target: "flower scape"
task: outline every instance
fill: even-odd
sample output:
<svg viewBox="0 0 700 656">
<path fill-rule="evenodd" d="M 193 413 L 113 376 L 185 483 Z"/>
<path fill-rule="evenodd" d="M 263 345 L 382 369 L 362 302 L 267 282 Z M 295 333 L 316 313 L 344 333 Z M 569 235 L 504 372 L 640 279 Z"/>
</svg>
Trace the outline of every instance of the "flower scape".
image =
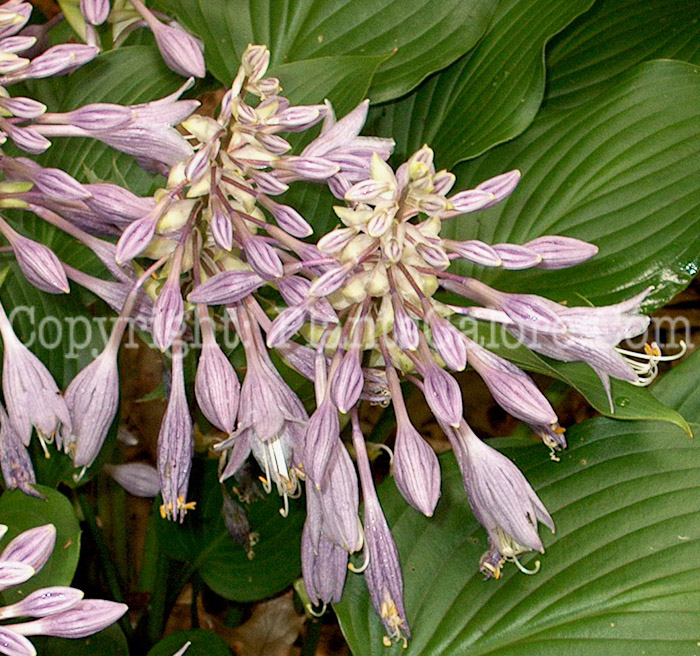
<svg viewBox="0 0 700 656">
<path fill-rule="evenodd" d="M 147 198 L 111 183 L 81 183 L 63 170 L 43 167 L 25 156 L 0 155 L 0 208 L 21 208 L 84 244 L 100 259 L 109 278 L 99 278 L 61 262 L 49 247 L 27 237 L 0 218 L 0 231 L 26 280 L 46 294 L 67 294 L 73 284 L 86 288 L 120 314 L 103 351 L 61 392 L 45 365 L 19 340 L 5 310 L 0 307 L 0 332 L 3 341 L 1 463 L 6 485 L 34 495 L 36 479 L 27 450 L 34 433 L 49 456 L 53 447 L 70 455 L 78 481 L 97 459 L 118 411 L 118 352 L 129 321 L 134 321 L 171 360 L 167 404 L 158 442 L 157 474 L 139 466 L 114 469 L 115 478 L 137 494 L 162 497 L 161 516 L 179 523 L 197 509 L 187 495 L 195 441 L 184 371 L 188 343 L 202 336 L 193 393 L 201 414 L 225 436 L 215 445 L 221 482 L 233 478 L 251 456 L 257 463 L 265 491 L 279 494 L 282 515 L 304 488 L 307 513 L 301 549 L 304 584 L 310 603 L 321 609 L 341 599 L 348 569 L 363 575 L 389 644 L 410 639 L 398 551 L 376 494 L 358 411 L 360 403 L 392 405 L 397 420 L 391 472 L 399 492 L 417 511 L 431 517 L 440 497 L 440 466 L 436 454 L 411 422 L 401 383 L 416 385 L 450 442 L 461 471 L 469 506 L 488 534 L 489 547 L 478 565 L 485 576 L 497 579 L 508 561 L 529 574 L 518 558 L 528 551 L 544 552 L 538 525 L 555 530 L 551 516 L 515 463 L 474 434 L 464 416 L 462 391 L 453 374 L 472 366 L 503 410 L 529 426 L 553 455 L 566 446 L 565 432 L 548 400 L 524 371 L 465 335 L 457 326 L 461 319 L 498 324 L 532 350 L 563 362 L 584 361 L 597 373 L 610 399 L 610 377 L 641 385 L 651 382 L 662 355 L 654 344 L 643 355 L 623 351 L 617 344 L 645 332 L 650 320 L 639 311 L 649 290 L 618 304 L 601 307 L 569 307 L 536 295 L 506 293 L 449 270 L 455 261 L 508 270 L 571 268 L 596 256 L 597 246 L 562 235 L 542 236 L 523 244 L 458 241 L 443 236 L 444 226 L 505 201 L 518 187 L 520 171 L 507 171 L 472 188 L 455 190 L 456 175 L 435 165 L 432 148 L 423 146 L 395 169 L 387 163 L 395 147 L 392 139 L 362 136 L 369 100 L 338 119 L 330 102 L 297 106 L 284 97 L 278 78 L 266 76 L 271 54 L 265 46 L 250 45 L 214 116 L 197 115 L 198 100 L 182 99 L 192 79 L 173 95 L 139 105 L 92 104 L 64 113 L 51 112 L 32 98 L 12 97 L 6 88 L 18 81 L 67 73 L 96 56 L 99 45 L 92 32 L 110 13 L 108 1 L 80 1 L 88 29 L 86 45 L 55 46 L 29 58 L 38 37 L 21 35 L 32 5 L 12 0 L 0 6 L 2 138 L 30 155 L 45 151 L 56 137 L 89 137 L 133 156 L 146 170 L 163 174 L 167 183 Z M 73 588 L 47 588 L 0 610 L 0 618 L 33 617 L 32 622 L 0 625 L 0 653 L 35 654 L 26 636 L 37 634 L 78 637 L 94 633 L 126 612 L 123 604 L 86 600 Z M 201 45 L 180 26 L 165 23 L 139 0 L 132 0 L 124 13 L 124 30 L 143 24 L 152 30 L 167 66 L 188 78 L 205 74 Z M 0 584 L 5 588 L 24 582 L 43 566 L 53 547 L 54 527 L 46 526 L 19 535 L 0 556 Z M 333 230 L 313 236 L 313 220 L 277 198 L 300 181 L 327 185 L 337 200 Z M 314 383 L 315 403 L 309 410 L 277 369 L 280 360 Z M 245 355 L 245 367 L 238 373 L 217 340 L 225 323 L 233 325 Z M 362 568 L 349 562 L 353 553 L 362 555 Z"/>
</svg>

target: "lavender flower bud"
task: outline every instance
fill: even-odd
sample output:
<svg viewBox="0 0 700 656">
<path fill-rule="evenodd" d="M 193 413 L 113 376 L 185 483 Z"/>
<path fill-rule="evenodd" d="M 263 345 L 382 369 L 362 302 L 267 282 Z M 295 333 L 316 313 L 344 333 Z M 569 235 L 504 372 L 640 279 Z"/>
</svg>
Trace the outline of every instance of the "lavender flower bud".
<svg viewBox="0 0 700 656">
<path fill-rule="evenodd" d="M 167 66 L 175 72 L 186 77 L 196 77 L 201 78 L 206 75 L 206 67 L 203 54 L 203 47 L 200 41 L 193 36 L 177 23 L 166 25 L 155 20 L 149 24 L 154 34 L 158 47 Z"/>
<path fill-rule="evenodd" d="M 42 635 L 74 639 L 86 637 L 100 631 L 115 622 L 127 612 L 128 608 L 125 604 L 105 600 L 83 599 L 67 610 L 32 621 L 19 624 L 9 625 L 12 630 L 21 635 Z"/>
<path fill-rule="evenodd" d="M 0 555 L 0 563 L 10 562 L 23 564 L 32 568 L 35 572 L 39 572 L 49 559 L 54 548 L 56 539 L 56 530 L 54 524 L 46 524 L 24 531 L 17 536 L 8 544 Z"/>
<path fill-rule="evenodd" d="M 304 131 L 311 127 L 323 119 L 327 108 L 323 105 L 312 105 L 308 106 L 293 106 L 288 108 L 268 119 L 267 124 L 276 126 L 281 130 L 289 132 L 299 132 Z"/>
<path fill-rule="evenodd" d="M 131 260 L 138 256 L 141 252 L 147 248 L 154 236 L 158 221 L 159 215 L 153 212 L 133 222 L 125 229 L 117 243 L 116 256 L 117 263 L 122 264 Z"/>
<path fill-rule="evenodd" d="M 529 242 L 524 245 L 537 253 L 543 258 L 538 268 L 549 269 L 558 269 L 577 265 L 588 260 L 598 253 L 598 247 L 590 243 L 569 237 L 561 236 L 543 236 Z"/>
<path fill-rule="evenodd" d="M 330 160 L 320 157 L 300 157 L 291 155 L 279 160 L 276 164 L 276 169 L 290 172 L 294 176 L 304 180 L 323 182 L 340 171 L 340 167 Z"/>
<path fill-rule="evenodd" d="M 431 361 L 424 376 L 424 396 L 431 410 L 437 419 L 453 427 L 459 426 L 462 420 L 463 410 L 461 391 L 458 383 L 452 376 Z"/>
<path fill-rule="evenodd" d="M 70 289 L 64 269 L 57 256 L 46 246 L 16 233 L 11 239 L 11 243 L 17 262 L 25 277 L 32 285 L 43 291 L 54 294 L 69 293 Z"/>
<path fill-rule="evenodd" d="M 513 364 L 470 341 L 469 346 L 470 362 L 485 382 L 497 403 L 511 415 L 527 423 L 539 425 L 550 426 L 557 422 L 557 416 L 550 404 L 533 382 L 530 377 Z"/>
<path fill-rule="evenodd" d="M 114 480 L 130 494 L 134 496 L 146 498 L 153 498 L 157 496 L 160 491 L 160 480 L 157 470 L 151 465 L 144 463 L 130 463 L 119 465 L 110 465 L 104 468 Z"/>
<path fill-rule="evenodd" d="M 196 303 L 204 303 L 208 305 L 228 305 L 238 302 L 255 291 L 264 284 L 265 280 L 253 271 L 241 270 L 234 271 L 224 271 L 213 276 L 195 288 L 188 296 L 188 301 Z"/>
<path fill-rule="evenodd" d="M 273 321 L 267 334 L 266 343 L 269 348 L 275 348 L 289 341 L 299 330 L 303 324 L 307 314 L 307 309 L 305 305 L 297 305 L 285 309 Z"/>
<path fill-rule="evenodd" d="M 230 434 L 235 431 L 240 391 L 240 385 L 235 371 L 230 362 L 216 342 L 211 330 L 205 328 L 203 347 L 199 360 L 195 380 L 195 395 L 200 409 L 210 423 L 224 432 Z"/>
<path fill-rule="evenodd" d="M 437 246 L 430 244 L 417 244 L 416 249 L 421 256 L 429 266 L 439 270 L 444 270 L 448 268 L 450 264 L 450 261 L 443 249 Z"/>
<path fill-rule="evenodd" d="M 329 468 L 334 451 L 343 448 L 339 437 L 340 429 L 337 408 L 327 399 L 316 410 L 311 416 L 306 427 L 303 443 L 304 447 L 304 455 L 303 460 L 306 472 L 319 490 L 324 482 L 325 475 Z"/>
<path fill-rule="evenodd" d="M 37 118 L 46 112 L 47 108 L 44 104 L 30 98 L 20 97 L 4 98 L 0 99 L 0 105 L 13 114 L 13 116 L 25 119 L 33 119 Z"/>
<path fill-rule="evenodd" d="M 71 44 L 66 43 L 53 46 L 37 57 L 33 59 L 29 66 L 21 72 L 22 79 L 33 79 L 49 77 L 70 72 L 95 58 L 99 53 L 99 49 L 93 45 Z"/>
<path fill-rule="evenodd" d="M 400 349 L 407 351 L 414 351 L 418 348 L 420 341 L 420 335 L 418 327 L 408 314 L 403 305 L 396 297 L 392 297 L 392 302 L 394 313 L 393 335 Z"/>
<path fill-rule="evenodd" d="M 224 250 L 231 250 L 233 243 L 233 230 L 231 218 L 225 209 L 220 199 L 213 195 L 210 198 L 210 208 L 211 212 L 210 229 L 213 237 L 217 245 Z"/>
<path fill-rule="evenodd" d="M 23 127 L 7 124 L 2 127 L 18 148 L 32 154 L 40 154 L 44 152 L 51 146 L 51 142 L 36 130 L 30 127 Z"/>
<path fill-rule="evenodd" d="M 438 353 L 447 366 L 454 371 L 461 371 L 466 368 L 467 360 L 467 351 L 463 334 L 457 329 L 447 320 L 438 316 L 433 311 L 430 321 L 430 327 L 434 345 Z"/>
<path fill-rule="evenodd" d="M 103 445 L 118 408 L 119 390 L 119 379 L 117 367 L 117 343 L 112 345 L 112 340 L 95 360 L 79 372 L 67 388 L 65 395 L 66 402 L 71 414 L 72 431 L 63 431 L 64 448 L 74 445 L 73 461 L 76 467 L 88 467 L 92 465 Z"/>
<path fill-rule="evenodd" d="M 280 227 L 289 234 L 298 238 L 304 238 L 313 234 L 313 230 L 309 223 L 293 207 L 277 203 L 263 195 L 259 197 L 260 203 L 271 213 Z"/>
<path fill-rule="evenodd" d="M 428 517 L 432 516 L 440 494 L 440 469 L 438 460 L 433 449 L 429 446 L 410 422 L 406 416 L 404 420 L 399 420 L 394 448 L 393 473 L 397 487 L 408 503 Z"/>
<path fill-rule="evenodd" d="M 346 414 L 358 402 L 363 388 L 364 380 L 360 359 L 359 350 L 357 347 L 352 347 L 344 356 L 332 379 L 330 391 L 332 400 L 340 412 Z"/>
<path fill-rule="evenodd" d="M 109 0 L 80 0 L 80 10 L 87 22 L 95 26 L 100 25 L 106 21 L 109 14 L 110 8 Z"/>
<path fill-rule="evenodd" d="M 270 54 L 269 50 L 266 46 L 249 44 L 245 51 L 241 59 L 241 64 L 248 78 L 249 83 L 254 83 L 261 79 L 267 70 L 270 60 Z"/>
<path fill-rule="evenodd" d="M 521 246 L 514 244 L 503 243 L 505 244 L 496 244 L 492 246 L 502 261 L 502 268 L 510 270 L 522 270 L 538 266 L 542 261 L 542 257 L 535 251 L 525 246 Z"/>
<path fill-rule="evenodd" d="M 498 267 L 502 266 L 502 261 L 497 252 L 489 245 L 483 242 L 476 240 L 471 240 L 460 242 L 446 240 L 444 243 L 447 247 L 462 258 L 481 266 Z"/>
<path fill-rule="evenodd" d="M 244 251 L 248 262 L 253 269 L 262 277 L 266 279 L 281 278 L 284 272 L 282 263 L 274 248 L 260 238 L 254 237 L 249 237 L 244 244 Z"/>
<path fill-rule="evenodd" d="M 187 511 L 193 507 L 186 499 L 194 447 L 194 439 L 193 426 L 188 407 L 185 390 L 182 349 L 179 342 L 175 342 L 172 355 L 172 381 L 170 394 L 166 411 L 161 426 L 158 439 L 158 471 L 160 476 L 163 501 L 161 512 L 162 517 L 182 522 Z"/>
<path fill-rule="evenodd" d="M 167 350 L 181 331 L 184 317 L 184 301 L 181 293 L 179 275 L 175 276 L 169 276 L 154 304 L 154 309 L 152 331 L 152 336 L 156 345 L 163 351 Z"/>
<path fill-rule="evenodd" d="M 459 214 L 464 214 L 469 213 L 483 209 L 494 199 L 493 195 L 487 192 L 475 189 L 459 192 L 448 199 L 454 210 Z"/>
<path fill-rule="evenodd" d="M 329 270 L 316 279 L 311 285 L 309 289 L 309 295 L 321 297 L 330 295 L 341 287 L 349 275 L 350 269 L 347 265 L 339 266 Z"/>
<path fill-rule="evenodd" d="M 34 568 L 27 564 L 13 561 L 0 562 L 0 591 L 23 583 L 30 579 L 35 573 Z"/>
<path fill-rule="evenodd" d="M 487 180 L 477 185 L 476 189 L 485 191 L 493 195 L 493 199 L 484 209 L 491 207 L 508 197 L 515 189 L 520 181 L 521 175 L 520 170 L 514 170 L 499 175 L 493 178 Z"/>
<path fill-rule="evenodd" d="M 250 177 L 255 183 L 259 191 L 265 194 L 274 195 L 280 195 L 289 189 L 289 186 L 279 180 L 273 175 L 265 171 L 256 171 L 254 170 L 249 173 Z"/>
<path fill-rule="evenodd" d="M 39 589 L 29 594 L 18 602 L 0 609 L 0 619 L 4 620 L 19 617 L 42 617 L 67 610 L 79 602 L 85 596 L 82 591 L 72 587 L 56 586 Z"/>
<path fill-rule="evenodd" d="M 2 653 L 8 656 L 36 656 L 36 650 L 30 641 L 25 637 L 7 628 L 0 626 L 0 649 L 3 649 Z"/>
</svg>

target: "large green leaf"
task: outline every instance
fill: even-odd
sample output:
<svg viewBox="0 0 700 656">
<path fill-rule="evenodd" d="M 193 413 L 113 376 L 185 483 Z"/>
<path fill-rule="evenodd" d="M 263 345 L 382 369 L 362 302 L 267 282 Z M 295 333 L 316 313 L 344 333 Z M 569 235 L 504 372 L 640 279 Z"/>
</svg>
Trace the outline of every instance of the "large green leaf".
<svg viewBox="0 0 700 656">
<path fill-rule="evenodd" d="M 601 253 L 587 263 L 566 270 L 507 272 L 480 269 L 477 277 L 504 290 L 537 293 L 579 305 L 582 298 L 597 305 L 620 301 L 654 284 L 655 288 L 646 307 L 660 306 L 685 287 L 697 272 L 700 252 L 700 113 L 700 76 L 698 68 L 682 62 L 656 61 L 642 64 L 594 100 L 569 111 L 543 111 L 523 135 L 458 168 L 458 189 L 467 188 L 501 172 L 517 168 L 524 174 L 519 187 L 507 201 L 474 217 L 462 217 L 447 223 L 442 234 L 458 239 L 479 238 L 489 243 L 508 242 L 522 243 L 544 234 L 565 234 L 598 244 Z M 471 275 L 473 268 L 462 264 L 453 268 Z"/>
<path fill-rule="evenodd" d="M 648 0 L 642 3 L 635 0 L 599 0 L 593 7 L 553 40 L 547 55 L 547 106 L 569 107 L 584 103 L 613 84 L 621 74 L 643 61 L 661 58 L 676 59 L 700 65 L 700 3 L 696 0 Z"/>
<path fill-rule="evenodd" d="M 71 584 L 77 565 L 80 551 L 80 527 L 71 503 L 60 492 L 37 484 L 36 489 L 47 498 L 43 500 L 28 496 L 18 490 L 5 491 L 0 498 L 0 522 L 8 526 L 8 532 L 0 543 L 0 552 L 15 537 L 25 530 L 50 523 L 56 527 L 56 542 L 52 555 L 41 570 L 19 588 L 12 588 L 0 594 L 0 600 L 10 603 L 39 588 L 51 586 L 66 586 Z"/>
<path fill-rule="evenodd" d="M 544 48 L 548 40 L 591 6 L 593 0 L 505 0 L 500 3 L 488 32 L 477 46 L 449 67 L 433 76 L 407 97 L 399 101 L 373 109 L 373 129 L 383 136 L 393 136 L 397 141 L 397 158 L 404 159 L 426 142 L 434 148 L 441 166 L 451 167 L 458 162 L 478 155 L 493 146 L 517 136 L 533 121 L 542 101 L 545 83 Z"/>
<path fill-rule="evenodd" d="M 213 632 L 200 629 L 191 629 L 193 630 L 182 631 L 169 635 L 159 642 L 148 652 L 148 656 L 171 656 L 184 646 L 188 642 L 192 643 L 186 652 L 187 656 L 230 656 L 231 652 L 224 640 Z"/>
<path fill-rule="evenodd" d="M 176 90 L 183 80 L 166 67 L 156 49 L 145 46 L 129 46 L 102 54 L 97 59 L 70 75 L 63 85 L 60 107 L 51 106 L 52 111 L 70 111 L 88 103 L 106 102 L 127 105 L 156 100 Z M 82 181 L 89 182 L 99 180 L 122 184 L 136 194 L 147 194 L 154 183 L 154 176 L 147 174 L 133 158 L 92 139 L 55 138 L 51 148 L 37 160 L 43 165 L 61 168 Z M 42 100 L 45 94 L 54 100 L 56 82 L 36 86 L 34 97 Z"/>
<path fill-rule="evenodd" d="M 306 60 L 284 64 L 273 68 L 269 73 L 280 79 L 285 94 L 294 104 L 316 104 L 327 98 L 332 102 L 336 112 L 339 117 L 350 111 L 367 96 L 370 83 L 378 67 L 388 58 L 384 56 L 331 56 L 310 60 Z"/>
<path fill-rule="evenodd" d="M 443 457 L 443 494 L 434 517 L 428 520 L 404 504 L 391 480 L 381 484 L 380 495 L 399 547 L 404 575 L 407 616 L 414 636 L 406 651 L 397 646 L 389 650 L 382 646 L 382 626 L 372 610 L 362 577 L 350 577 L 342 603 L 336 608 L 345 634 L 356 656 L 391 654 L 538 656 L 627 656 L 632 653 L 665 656 L 696 653 L 700 620 L 700 584 L 697 564 L 700 558 L 700 487 L 697 474 L 700 463 L 700 446 L 679 430 L 658 423 L 619 422 L 599 417 L 570 430 L 569 447 L 559 463 L 551 463 L 541 446 L 528 446 L 514 440 L 496 440 L 523 470 L 551 512 L 558 528 L 555 535 L 542 531 L 546 554 L 524 557 L 525 566 L 541 560 L 541 572 L 528 578 L 511 566 L 499 581 L 484 581 L 478 570 L 479 557 L 486 548 L 485 533 L 469 513 L 457 466 L 451 454 Z M 685 412 L 688 421 L 700 420 L 700 397 L 687 391 L 696 387 L 700 356 L 696 355 L 680 366 L 670 384 L 659 383 L 659 394 Z"/>
<path fill-rule="evenodd" d="M 82 639 L 54 638 L 48 638 L 40 637 L 31 639 L 37 648 L 37 652 L 43 656 L 101 656 L 105 655 L 114 656 L 130 656 L 127 642 L 123 632 L 117 623 L 96 634 Z"/>
<path fill-rule="evenodd" d="M 448 65 L 473 47 L 486 30 L 496 5 L 495 0 L 421 0 L 407 4 L 401 0 L 301 0 L 291 3 L 272 0 L 259 0 L 253 3 L 242 0 L 157 0 L 157 6 L 173 15 L 204 41 L 208 68 L 223 84 L 229 84 L 235 75 L 243 51 L 249 43 L 265 44 L 270 47 L 274 63 L 285 63 L 337 55 L 384 55 L 394 52 L 394 56 L 381 66 L 372 84 L 371 96 L 374 101 L 383 101 L 403 95 L 432 73 Z"/>
<path fill-rule="evenodd" d="M 222 517 L 222 493 L 217 481 L 215 463 L 209 463 L 202 486 L 203 498 L 183 526 L 159 519 L 157 526 L 160 545 L 173 559 L 185 561 L 197 571 L 205 583 L 218 594 L 228 599 L 241 602 L 255 601 L 272 595 L 287 587 L 300 573 L 300 539 L 305 514 L 302 502 L 292 500 L 287 518 L 280 515 L 281 501 L 276 493 L 257 498 L 244 505 L 248 518 L 251 532 L 257 534 L 257 542 L 250 551 L 235 542 L 225 527 Z M 235 483 L 228 481 L 229 487 Z"/>
</svg>

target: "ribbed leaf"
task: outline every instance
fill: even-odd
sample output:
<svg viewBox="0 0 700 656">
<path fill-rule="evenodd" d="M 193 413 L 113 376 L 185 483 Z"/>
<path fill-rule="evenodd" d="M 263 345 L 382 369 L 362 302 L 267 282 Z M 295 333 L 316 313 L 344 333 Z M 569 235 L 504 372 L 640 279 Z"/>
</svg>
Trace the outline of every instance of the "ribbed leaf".
<svg viewBox="0 0 700 656">
<path fill-rule="evenodd" d="M 646 306 L 659 306 L 683 289 L 697 272 L 700 249 L 700 113 L 700 76 L 698 68 L 682 62 L 656 61 L 641 65 L 591 102 L 569 111 L 543 111 L 525 134 L 510 143 L 499 146 L 475 161 L 458 166 L 458 189 L 467 188 L 501 172 L 517 168 L 524 174 L 521 184 L 509 200 L 478 216 L 453 220 L 444 228 L 444 235 L 459 239 L 479 238 L 489 243 L 506 242 L 522 243 L 544 234 L 563 234 L 593 242 L 601 251 L 592 261 L 566 270 L 510 272 L 480 270 L 477 277 L 506 291 L 525 291 L 580 304 L 582 297 L 597 305 L 620 301 L 652 285 L 656 286 Z M 468 265 L 456 268 L 467 275 L 473 271 Z"/>
<path fill-rule="evenodd" d="M 648 0 L 642 3 L 634 0 L 602 0 L 554 39 L 547 54 L 547 105 L 559 108 L 574 106 L 586 102 L 615 83 L 623 73 L 643 61 L 667 57 L 700 65 L 700 3 L 696 0 Z"/>
<path fill-rule="evenodd" d="M 550 462 L 542 446 L 525 446 L 512 440 L 498 440 L 506 453 L 522 468 L 552 514 L 558 528 L 554 535 L 541 531 L 547 553 L 523 558 L 523 564 L 531 567 L 541 560 L 541 572 L 528 578 L 511 565 L 501 580 L 484 581 L 478 570 L 479 557 L 486 548 L 485 534 L 470 514 L 453 456 L 443 456 L 443 494 L 434 517 L 428 520 L 404 504 L 391 480 L 381 484 L 380 496 L 397 541 L 404 572 L 407 615 L 414 636 L 406 651 L 397 645 L 388 651 L 382 644 L 382 626 L 371 607 L 362 577 L 352 576 L 337 611 L 344 632 L 356 656 L 391 654 L 546 656 L 626 656 L 636 654 L 671 656 L 696 653 L 700 616 L 700 585 L 696 568 L 700 554 L 700 498 L 697 472 L 700 465 L 700 446 L 679 430 L 655 423 L 618 422 L 600 417 L 570 430 L 570 446 L 559 463 Z M 680 366 L 672 381 L 659 384 L 659 393 L 696 423 L 700 418 L 700 399 L 686 393 L 696 385 L 700 355 Z"/>
<path fill-rule="evenodd" d="M 443 68 L 472 48 L 487 28 L 496 4 L 491 0 L 421 0 L 409 3 L 398 0 L 340 0 L 332 3 L 322 0 L 301 0 L 291 3 L 263 0 L 252 3 L 242 0 L 158 0 L 157 6 L 172 14 L 204 41 L 208 68 L 223 84 L 230 84 L 235 74 L 242 52 L 249 43 L 266 44 L 271 48 L 274 63 L 285 63 L 336 55 L 385 55 L 395 51 L 394 56 L 381 66 L 372 84 L 371 97 L 375 102 L 388 100 L 405 94 L 432 73 Z"/>
<path fill-rule="evenodd" d="M 423 83 L 415 92 L 395 103 L 373 108 L 374 129 L 383 136 L 393 136 L 397 141 L 397 157 L 402 160 L 426 142 L 435 149 L 440 165 L 449 168 L 458 162 L 478 155 L 493 146 L 517 136 L 532 122 L 542 101 L 545 81 L 544 48 L 548 40 L 591 6 L 593 0 L 505 0 L 500 3 L 488 32 L 477 47 L 450 66 Z"/>
<path fill-rule="evenodd" d="M 295 104 L 317 104 L 329 99 L 339 117 L 348 112 L 367 97 L 370 83 L 377 69 L 388 57 L 384 56 L 367 57 L 363 56 L 333 56 L 295 62 L 274 67 L 269 73 L 280 79 L 284 94 Z"/>
</svg>

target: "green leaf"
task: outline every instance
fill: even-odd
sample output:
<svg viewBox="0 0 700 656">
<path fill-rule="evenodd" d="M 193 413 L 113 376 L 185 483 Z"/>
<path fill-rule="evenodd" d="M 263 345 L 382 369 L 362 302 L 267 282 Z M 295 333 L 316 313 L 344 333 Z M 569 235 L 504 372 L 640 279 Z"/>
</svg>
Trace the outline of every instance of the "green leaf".
<svg viewBox="0 0 700 656">
<path fill-rule="evenodd" d="M 586 364 L 561 362 L 536 354 L 520 343 L 499 326 L 495 326 L 480 324 L 464 317 L 464 321 L 455 323 L 460 330 L 489 350 L 511 361 L 523 369 L 563 381 L 580 392 L 595 410 L 608 417 L 627 420 L 664 421 L 679 427 L 691 436 L 691 428 L 681 414 L 666 403 L 658 400 L 648 389 L 636 386 L 621 380 L 611 379 L 611 393 L 614 407 L 611 408 L 607 395 L 596 373 Z"/>
<path fill-rule="evenodd" d="M 96 634 L 83 639 L 51 638 L 40 637 L 31 639 L 37 648 L 37 652 L 43 656 L 94 656 L 98 655 L 121 656 L 130 656 L 127 642 L 123 632 L 117 623 Z"/>
<path fill-rule="evenodd" d="M 311 60 L 298 61 L 274 67 L 269 74 L 280 79 L 285 95 L 295 104 L 318 104 L 327 98 L 332 102 L 337 116 L 342 117 L 367 97 L 370 83 L 378 66 L 388 58 L 387 56 L 330 56 Z"/>
<path fill-rule="evenodd" d="M 698 4 L 696 0 L 649 0 L 643 3 L 632 0 L 598 0 L 590 11 L 579 18 L 553 41 L 547 56 L 547 106 L 560 108 L 576 106 L 586 102 L 614 84 L 622 74 L 639 63 L 653 59 L 666 58 L 700 64 L 700 22 L 698 18 Z"/>
<path fill-rule="evenodd" d="M 157 524 L 160 545 L 173 559 L 185 561 L 198 572 L 204 582 L 219 595 L 232 601 L 249 602 L 271 596 L 282 590 L 300 575 L 300 539 L 305 515 L 303 502 L 291 500 L 287 518 L 280 516 L 281 500 L 275 493 L 254 499 L 244 507 L 248 517 L 251 533 L 258 534 L 258 540 L 250 552 L 235 542 L 226 529 L 221 515 L 222 505 L 221 486 L 217 483 L 216 464 L 210 461 L 202 484 L 203 496 L 195 511 L 189 514 L 183 526 L 159 518 Z"/>
<path fill-rule="evenodd" d="M 70 111 L 88 103 L 114 103 L 128 105 L 155 100 L 174 92 L 182 83 L 182 79 L 166 67 L 156 49 L 145 46 L 129 46 L 103 53 L 95 60 L 70 75 L 66 80 L 60 107 L 51 106 L 51 111 Z M 43 165 L 61 168 L 82 181 L 93 181 L 97 179 L 123 185 L 138 195 L 148 194 L 157 179 L 143 170 L 132 157 L 111 148 L 94 139 L 56 138 L 48 151 L 37 160 Z M 42 101 L 44 93 L 53 100 L 55 92 L 52 84 L 36 85 L 36 98 Z"/>
<path fill-rule="evenodd" d="M 77 567 L 80 550 L 80 527 L 73 508 L 67 498 L 55 490 L 37 484 L 36 489 L 47 498 L 43 500 L 28 496 L 18 490 L 7 490 L 0 497 L 0 522 L 8 526 L 8 532 L 0 543 L 0 552 L 15 537 L 20 533 L 31 528 L 51 523 L 56 527 L 56 541 L 54 551 L 45 566 L 19 589 L 12 588 L 0 594 L 0 600 L 5 604 L 13 603 L 27 594 L 42 587 L 70 585 Z"/>
<path fill-rule="evenodd" d="M 462 160 L 474 157 L 494 146 L 518 135 L 532 122 L 542 102 L 545 84 L 544 47 L 548 40 L 591 6 L 593 0 L 503 0 L 499 5 L 489 30 L 476 47 L 447 68 L 427 80 L 413 93 L 395 103 L 373 108 L 373 130 L 383 136 L 393 136 L 397 141 L 397 156 L 402 160 L 426 143 L 434 148 L 440 165 L 449 168 Z"/>
<path fill-rule="evenodd" d="M 432 73 L 445 67 L 472 48 L 484 33 L 497 4 L 490 0 L 421 0 L 408 6 L 400 0 L 339 0 L 332 3 L 321 0 L 302 0 L 292 3 L 260 0 L 252 4 L 243 0 L 158 0 L 157 6 L 175 17 L 203 40 L 208 68 L 223 84 L 230 84 L 237 70 L 242 53 L 249 43 L 268 44 L 275 64 L 342 55 L 385 55 L 394 52 L 394 56 L 381 66 L 372 84 L 371 97 L 375 102 L 385 101 L 405 94 Z"/>
<path fill-rule="evenodd" d="M 498 147 L 478 159 L 458 167 L 459 180 L 456 189 L 469 188 L 490 177 L 517 167 L 524 175 L 516 192 L 506 201 L 474 218 L 466 216 L 447 223 L 442 234 L 457 239 L 479 238 L 489 243 L 508 242 L 522 243 L 544 234 L 563 234 L 596 243 L 601 252 L 589 262 L 566 270 L 507 272 L 480 269 L 477 276 L 485 282 L 505 291 L 538 293 L 579 306 L 584 299 L 596 305 L 618 302 L 654 285 L 645 307 L 659 307 L 685 287 L 697 272 L 700 249 L 700 176 L 698 172 L 700 149 L 700 75 L 697 68 L 682 62 L 656 61 L 640 65 L 617 84 L 590 102 L 570 111 L 543 111 L 520 138 Z M 474 269 L 456 261 L 455 271 L 470 275 Z"/>
<path fill-rule="evenodd" d="M 186 652 L 186 656 L 230 656 L 231 652 L 224 640 L 213 632 L 199 629 L 192 629 L 177 632 L 167 636 L 159 642 L 149 651 L 147 656 L 171 656 L 184 646 L 188 642 L 192 642 Z"/>
<path fill-rule="evenodd" d="M 521 560 L 527 568 L 541 560 L 541 572 L 526 577 L 511 565 L 499 581 L 484 581 L 478 570 L 479 558 L 486 548 L 485 534 L 469 512 L 458 468 L 451 454 L 443 456 L 443 494 L 434 517 L 428 520 L 406 505 L 389 479 L 380 486 L 380 496 L 395 536 L 403 565 L 407 618 L 414 636 L 406 651 L 397 646 L 388 650 L 382 644 L 383 631 L 360 577 L 350 577 L 342 603 L 335 608 L 355 656 L 406 654 L 493 656 L 625 656 L 642 653 L 664 656 L 695 653 L 700 615 L 700 590 L 696 566 L 700 555 L 700 499 L 697 472 L 700 465 L 700 445 L 678 429 L 651 422 L 620 422 L 598 417 L 570 430 L 568 447 L 559 463 L 550 462 L 541 446 L 525 446 L 521 440 L 495 440 L 523 470 L 556 521 L 556 534 L 541 530 L 546 554 L 529 555 Z M 697 383 L 697 355 L 678 367 L 675 382 L 684 381 L 677 396 L 674 385 L 660 385 L 664 396 L 696 423 L 700 418 L 700 402 L 687 403 L 687 389 Z"/>
</svg>

